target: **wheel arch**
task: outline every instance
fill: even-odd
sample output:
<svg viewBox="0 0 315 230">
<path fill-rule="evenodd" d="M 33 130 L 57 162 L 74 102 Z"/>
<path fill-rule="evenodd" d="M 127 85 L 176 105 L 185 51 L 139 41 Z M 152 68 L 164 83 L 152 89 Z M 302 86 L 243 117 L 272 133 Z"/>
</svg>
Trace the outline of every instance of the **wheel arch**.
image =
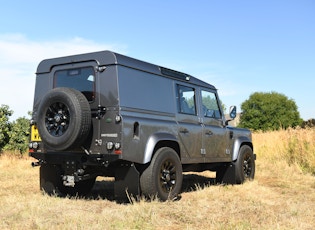
<svg viewBox="0 0 315 230">
<path fill-rule="evenodd" d="M 235 140 L 234 144 L 233 149 L 232 161 L 236 161 L 238 157 L 240 148 L 244 145 L 248 145 L 252 150 L 253 152 L 253 146 L 252 142 L 248 137 L 242 136 L 243 137 L 239 137 Z"/>
<path fill-rule="evenodd" d="M 169 133 L 156 133 L 154 134 L 153 134 L 149 137 L 145 148 L 144 157 L 143 163 L 145 164 L 150 162 L 154 154 L 159 148 L 164 147 L 168 147 L 172 148 L 178 155 L 180 159 L 180 149 L 177 138 L 173 135 Z"/>
</svg>

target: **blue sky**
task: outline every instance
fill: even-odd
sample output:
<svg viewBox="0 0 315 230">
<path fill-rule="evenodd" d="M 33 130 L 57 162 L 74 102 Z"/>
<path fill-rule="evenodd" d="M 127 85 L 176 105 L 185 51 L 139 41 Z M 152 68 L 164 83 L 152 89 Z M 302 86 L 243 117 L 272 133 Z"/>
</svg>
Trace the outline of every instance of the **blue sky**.
<svg viewBox="0 0 315 230">
<path fill-rule="evenodd" d="M 221 99 L 226 106 L 237 105 L 240 111 L 240 106 L 253 92 L 269 92 L 274 91 L 285 95 L 296 102 L 302 119 L 315 118 L 315 107 L 312 102 L 315 95 L 315 0 L 250 0 L 238 1 L 232 0 L 214 1 L 210 0 L 190 1 L 181 0 L 135 1 L 76 1 L 72 0 L 36 1 L 32 0 L 24 1 L 11 0 L 1 2 L 0 14 L 0 104 L 7 104 L 14 112 L 13 118 L 27 116 L 27 112 L 32 110 L 33 97 L 35 81 L 35 71 L 41 59 L 109 49 L 129 56 L 190 74 L 218 87 Z"/>
</svg>

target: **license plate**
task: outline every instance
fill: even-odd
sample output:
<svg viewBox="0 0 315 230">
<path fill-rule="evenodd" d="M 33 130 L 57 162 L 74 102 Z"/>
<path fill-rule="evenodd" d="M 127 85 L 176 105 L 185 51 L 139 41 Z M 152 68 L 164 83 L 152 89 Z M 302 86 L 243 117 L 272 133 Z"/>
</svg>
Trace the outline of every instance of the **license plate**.
<svg viewBox="0 0 315 230">
<path fill-rule="evenodd" d="M 31 141 L 41 141 L 41 138 L 38 131 L 37 127 L 34 125 L 32 125 L 31 128 Z"/>
</svg>

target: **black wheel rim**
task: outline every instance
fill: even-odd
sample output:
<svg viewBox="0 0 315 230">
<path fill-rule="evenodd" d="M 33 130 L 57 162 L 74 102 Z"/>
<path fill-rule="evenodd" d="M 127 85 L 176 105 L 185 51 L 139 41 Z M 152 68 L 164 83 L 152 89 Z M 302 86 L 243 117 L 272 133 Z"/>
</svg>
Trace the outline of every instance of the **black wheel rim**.
<svg viewBox="0 0 315 230">
<path fill-rule="evenodd" d="M 169 193 L 174 187 L 176 183 L 176 167 L 173 161 L 169 160 L 165 160 L 161 166 L 160 173 L 160 186 L 164 192 Z"/>
<path fill-rule="evenodd" d="M 243 164 L 243 168 L 245 179 L 247 179 L 251 178 L 252 171 L 253 165 L 252 157 L 249 153 L 245 155 Z"/>
<path fill-rule="evenodd" d="M 57 137 L 62 136 L 67 130 L 69 126 L 70 122 L 70 115 L 69 108 L 64 104 L 60 102 L 56 102 L 56 103 L 51 104 L 48 108 L 45 115 L 45 125 L 47 130 L 52 136 Z"/>
</svg>

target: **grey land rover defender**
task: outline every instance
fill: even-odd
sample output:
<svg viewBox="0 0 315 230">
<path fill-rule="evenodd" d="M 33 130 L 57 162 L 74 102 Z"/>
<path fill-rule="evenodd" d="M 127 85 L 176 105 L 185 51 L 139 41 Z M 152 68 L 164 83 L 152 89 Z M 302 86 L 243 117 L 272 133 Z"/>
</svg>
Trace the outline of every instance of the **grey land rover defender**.
<svg viewBox="0 0 315 230">
<path fill-rule="evenodd" d="M 87 194 L 92 189 L 97 176 L 115 177 L 114 194 L 117 199 L 124 199 L 128 195 L 149 197 L 156 196 L 161 200 L 173 199 L 181 192 L 183 171 L 202 171 L 207 170 L 216 171 L 216 183 L 241 184 L 246 180 L 254 178 L 256 156 L 253 152 L 251 131 L 229 126 L 223 112 L 217 92 L 215 87 L 187 74 L 138 60 L 109 51 L 97 52 L 44 60 L 37 67 L 34 102 L 31 123 L 31 135 L 28 154 L 38 160 L 31 165 L 40 167 L 40 189 L 49 194 Z M 234 105 L 230 110 L 230 117 L 235 119 L 236 109 Z"/>
</svg>

